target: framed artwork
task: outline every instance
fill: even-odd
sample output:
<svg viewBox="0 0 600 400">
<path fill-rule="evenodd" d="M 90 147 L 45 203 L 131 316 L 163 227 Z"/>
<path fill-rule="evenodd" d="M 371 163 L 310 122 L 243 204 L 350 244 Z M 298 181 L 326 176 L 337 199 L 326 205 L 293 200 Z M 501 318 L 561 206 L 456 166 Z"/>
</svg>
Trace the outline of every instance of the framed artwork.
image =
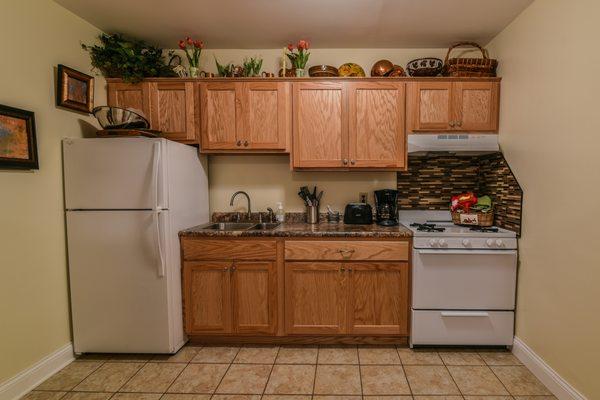
<svg viewBox="0 0 600 400">
<path fill-rule="evenodd" d="M 90 76 L 60 64 L 58 66 L 58 79 L 56 104 L 58 106 L 90 114 L 94 106 L 93 101 L 94 78 Z"/>
<path fill-rule="evenodd" d="M 23 110 L 3 105 L 0 105 L 0 168 L 35 169 L 39 169 L 36 139 L 34 112 Z"/>
</svg>

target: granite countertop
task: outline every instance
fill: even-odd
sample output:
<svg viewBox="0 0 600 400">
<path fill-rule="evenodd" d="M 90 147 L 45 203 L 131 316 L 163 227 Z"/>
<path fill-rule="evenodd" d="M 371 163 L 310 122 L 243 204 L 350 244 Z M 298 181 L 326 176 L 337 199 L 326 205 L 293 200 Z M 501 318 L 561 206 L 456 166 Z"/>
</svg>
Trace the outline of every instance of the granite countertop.
<svg viewBox="0 0 600 400">
<path fill-rule="evenodd" d="M 363 238 L 408 238 L 412 236 L 411 231 L 401 224 L 393 227 L 385 227 L 374 224 L 370 225 L 352 225 L 340 223 L 335 223 L 321 222 L 317 224 L 310 224 L 302 222 L 286 222 L 271 230 L 254 230 L 232 231 L 224 231 L 208 229 L 203 229 L 203 225 L 192 227 L 179 232 L 179 235 L 183 237 L 295 237 L 312 237 Z"/>
</svg>

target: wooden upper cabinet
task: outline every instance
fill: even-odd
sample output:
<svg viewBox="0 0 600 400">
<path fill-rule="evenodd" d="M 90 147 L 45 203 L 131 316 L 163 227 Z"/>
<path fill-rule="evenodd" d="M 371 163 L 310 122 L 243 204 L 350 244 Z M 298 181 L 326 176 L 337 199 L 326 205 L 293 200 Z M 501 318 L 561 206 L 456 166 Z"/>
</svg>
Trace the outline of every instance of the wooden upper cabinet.
<svg viewBox="0 0 600 400">
<path fill-rule="evenodd" d="M 276 268 L 274 262 L 235 262 L 233 266 L 232 281 L 233 315 L 234 331 L 238 333 L 274 334 L 276 328 L 277 298 L 277 291 Z"/>
<path fill-rule="evenodd" d="M 231 299 L 230 270 L 231 272 L 232 262 L 185 262 L 184 267 L 184 306 L 186 333 L 198 333 L 205 334 L 216 333 L 228 333 L 232 331 Z"/>
<path fill-rule="evenodd" d="M 402 168 L 406 166 L 406 144 L 404 110 L 405 98 L 404 83 L 364 82 L 364 83 L 348 83 L 349 115 L 349 153 L 350 167 L 365 168 Z"/>
<path fill-rule="evenodd" d="M 348 295 L 349 299 L 348 312 L 348 334 L 362 335 L 379 334 L 408 335 L 408 312 L 409 308 L 408 297 L 409 290 L 408 273 L 408 264 L 404 262 L 396 263 L 349 263 L 345 265 L 348 276 Z"/>
<path fill-rule="evenodd" d="M 291 262 L 285 264 L 285 329 L 287 334 L 343 334 L 346 330 L 345 323 L 346 304 L 345 281 L 341 263 L 333 262 Z"/>
<path fill-rule="evenodd" d="M 145 82 L 134 84 L 118 82 L 109 82 L 107 86 L 108 94 L 108 105 L 111 106 L 125 108 L 131 108 L 137 110 L 142 111 L 146 118 L 150 118 L 150 108 L 149 103 L 150 99 L 149 90 L 150 83 Z"/>
<path fill-rule="evenodd" d="M 495 82 L 458 82 L 453 84 L 454 103 L 454 107 L 457 124 L 456 129 L 467 131 L 496 131 L 498 128 L 499 106 L 499 84 Z"/>
<path fill-rule="evenodd" d="M 290 129 L 290 122 L 291 118 L 289 84 L 284 82 L 249 82 L 242 85 L 241 123 L 238 130 L 238 139 L 242 141 L 242 147 L 254 150 L 286 150 Z"/>
<path fill-rule="evenodd" d="M 452 119 L 452 82 L 417 82 L 408 84 L 409 92 L 409 96 L 407 112 L 410 122 L 410 129 L 413 131 L 437 131 L 450 129 L 450 122 Z"/>
<path fill-rule="evenodd" d="M 343 82 L 301 82 L 293 84 L 293 168 L 334 168 L 347 167 L 348 163 L 347 154 L 348 145 L 347 128 L 348 124 L 346 87 Z"/>
<path fill-rule="evenodd" d="M 200 83 L 200 110 L 202 150 L 209 150 L 225 151 L 230 150 L 239 151 L 248 150 L 285 151 L 287 147 L 290 125 L 290 113 L 289 84 L 284 82 L 215 82 L 215 83 Z"/>
<path fill-rule="evenodd" d="M 459 82 L 414 82 L 408 84 L 408 99 L 407 110 L 409 130 L 416 132 L 446 132 L 450 131 L 467 132 L 495 132 L 498 128 L 499 106 L 499 81 L 461 81 Z"/>
<path fill-rule="evenodd" d="M 184 142 L 197 143 L 196 130 L 196 125 L 194 94 L 194 86 L 192 82 L 150 82 L 150 119 L 152 129 L 156 129 L 162 131 L 163 136 L 170 139 Z"/>
</svg>

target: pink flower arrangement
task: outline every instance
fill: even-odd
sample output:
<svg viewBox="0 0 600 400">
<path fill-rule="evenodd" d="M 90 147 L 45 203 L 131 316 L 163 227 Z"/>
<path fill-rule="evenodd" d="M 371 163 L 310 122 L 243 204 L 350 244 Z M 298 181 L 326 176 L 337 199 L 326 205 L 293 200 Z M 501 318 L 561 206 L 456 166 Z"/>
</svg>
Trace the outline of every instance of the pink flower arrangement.
<svg viewBox="0 0 600 400">
<path fill-rule="evenodd" d="M 308 61 L 310 54 L 308 50 L 310 46 L 309 42 L 305 40 L 299 40 L 299 41 L 295 48 L 294 45 L 290 43 L 287 47 L 288 51 L 287 55 L 291 62 L 293 66 L 297 69 L 304 69 Z"/>
</svg>

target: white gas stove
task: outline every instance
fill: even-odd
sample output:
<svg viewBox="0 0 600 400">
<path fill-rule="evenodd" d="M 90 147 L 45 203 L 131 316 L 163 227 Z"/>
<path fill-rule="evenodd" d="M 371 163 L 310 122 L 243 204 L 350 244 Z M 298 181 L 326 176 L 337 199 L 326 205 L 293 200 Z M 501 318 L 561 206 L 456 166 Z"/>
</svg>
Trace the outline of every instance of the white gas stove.
<svg viewBox="0 0 600 400">
<path fill-rule="evenodd" d="M 517 261 L 517 242 L 515 233 L 498 227 L 476 228 L 452 225 L 450 213 L 446 211 L 401 211 L 399 215 L 401 223 L 413 231 L 412 329 L 411 334 L 411 345 L 511 345 L 513 340 Z"/>
</svg>

